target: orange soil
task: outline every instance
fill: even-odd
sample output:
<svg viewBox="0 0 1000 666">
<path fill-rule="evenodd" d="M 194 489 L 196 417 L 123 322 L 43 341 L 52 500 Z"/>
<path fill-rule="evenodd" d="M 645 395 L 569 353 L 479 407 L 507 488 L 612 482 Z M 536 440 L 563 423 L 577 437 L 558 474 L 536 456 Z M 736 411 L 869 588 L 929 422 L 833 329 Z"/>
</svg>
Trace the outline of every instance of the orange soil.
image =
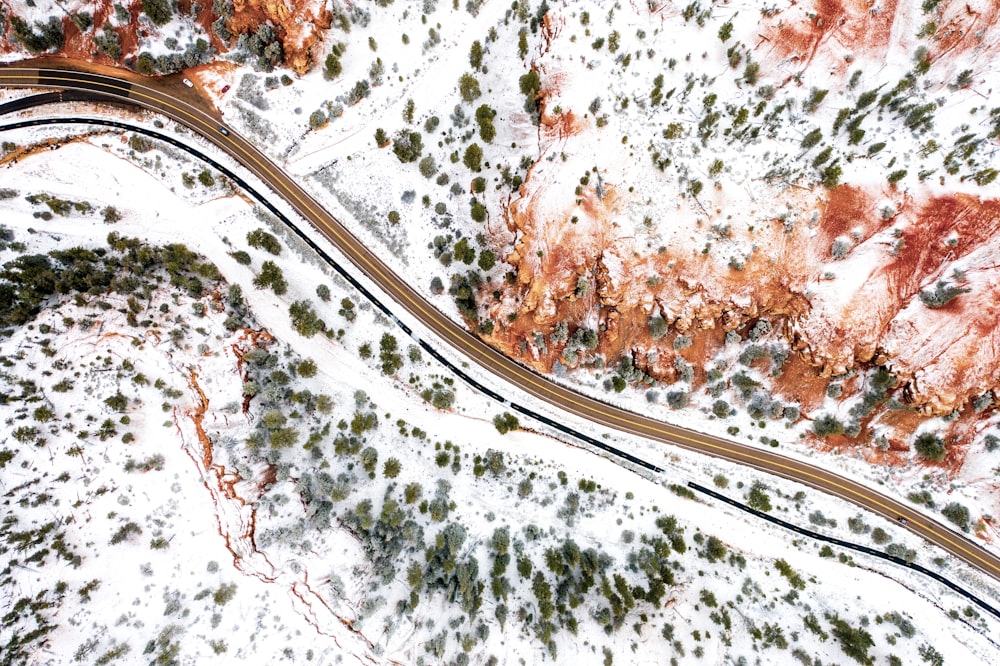
<svg viewBox="0 0 1000 666">
<path fill-rule="evenodd" d="M 878 58 L 884 55 L 888 49 L 897 12 L 897 0 L 884 0 L 878 12 L 872 11 L 871 4 L 865 0 L 809 0 L 793 5 L 788 9 L 762 22 L 762 36 L 773 45 L 778 57 L 798 60 L 804 66 L 810 64 L 820 48 L 831 51 L 842 50 L 854 54 L 862 52 L 873 58 Z"/>
</svg>

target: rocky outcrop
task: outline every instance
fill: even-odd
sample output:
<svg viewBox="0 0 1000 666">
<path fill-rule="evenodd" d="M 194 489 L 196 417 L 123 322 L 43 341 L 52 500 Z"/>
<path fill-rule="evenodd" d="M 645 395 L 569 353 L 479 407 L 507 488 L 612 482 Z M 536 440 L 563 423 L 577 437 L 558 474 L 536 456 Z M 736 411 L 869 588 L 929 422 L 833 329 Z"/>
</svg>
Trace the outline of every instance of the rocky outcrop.
<svg viewBox="0 0 1000 666">
<path fill-rule="evenodd" d="M 204 43 L 199 47 L 189 43 L 170 50 L 179 55 L 184 49 L 195 49 L 198 63 L 211 59 L 207 45 L 220 55 L 234 48 L 240 35 L 254 35 L 264 24 L 272 27 L 282 48 L 284 66 L 300 74 L 309 71 L 319 59 L 326 34 L 332 23 L 332 15 L 326 3 L 320 0 L 236 0 L 220 3 L 180 0 L 172 5 L 173 16 L 189 21 Z M 104 64 L 127 65 L 134 68 L 143 43 L 161 41 L 170 38 L 146 18 L 140 1 L 113 3 L 109 0 L 94 2 L 67 2 L 54 17 L 62 26 L 63 39 L 60 48 L 46 53 Z M 27 51 L 13 36 L 11 17 L 20 16 L 16 3 L 0 2 L 0 20 L 7 24 L 0 34 L 5 36 L 0 43 L 0 50 L 12 52 Z"/>
</svg>

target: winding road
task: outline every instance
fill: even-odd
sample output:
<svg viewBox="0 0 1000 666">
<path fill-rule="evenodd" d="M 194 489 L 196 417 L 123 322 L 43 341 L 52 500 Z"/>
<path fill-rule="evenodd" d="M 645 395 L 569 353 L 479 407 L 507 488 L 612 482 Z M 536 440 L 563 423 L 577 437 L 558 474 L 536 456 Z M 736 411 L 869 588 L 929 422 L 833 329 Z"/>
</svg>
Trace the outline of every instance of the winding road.
<svg viewBox="0 0 1000 666">
<path fill-rule="evenodd" d="M 212 142 L 260 179 L 348 258 L 357 268 L 433 334 L 485 370 L 558 409 L 609 428 L 719 458 L 799 482 L 886 517 L 918 535 L 1000 582 L 1000 558 L 953 530 L 905 504 L 844 476 L 775 452 L 661 422 L 604 403 L 561 386 L 500 354 L 432 306 L 321 206 L 311 195 L 240 134 L 224 125 L 220 116 L 176 77 L 162 80 L 148 79 L 120 70 L 83 71 L 67 68 L 84 65 L 62 60 L 40 67 L 0 67 L 0 87 L 55 89 L 89 92 L 149 109 L 182 124 Z M 585 436 L 586 441 L 653 472 L 664 471 L 656 466 Z M 526 407 L 511 406 L 559 428 L 551 419 L 539 416 Z M 473 382 L 494 398 L 505 399 Z"/>
</svg>

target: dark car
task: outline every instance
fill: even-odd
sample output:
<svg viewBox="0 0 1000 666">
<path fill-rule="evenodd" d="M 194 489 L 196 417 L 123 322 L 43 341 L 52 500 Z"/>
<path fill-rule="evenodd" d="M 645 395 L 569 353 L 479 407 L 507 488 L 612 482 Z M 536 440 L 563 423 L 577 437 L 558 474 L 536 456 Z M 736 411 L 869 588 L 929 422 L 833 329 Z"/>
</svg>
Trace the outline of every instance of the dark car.
<svg viewBox="0 0 1000 666">
<path fill-rule="evenodd" d="M 226 136 L 229 136 L 229 131 L 224 127 L 219 125 L 218 130 L 219 132 Z"/>
<path fill-rule="evenodd" d="M 229 91 L 231 87 L 229 84 L 227 84 L 221 89 L 221 93 L 225 93 Z"/>
</svg>

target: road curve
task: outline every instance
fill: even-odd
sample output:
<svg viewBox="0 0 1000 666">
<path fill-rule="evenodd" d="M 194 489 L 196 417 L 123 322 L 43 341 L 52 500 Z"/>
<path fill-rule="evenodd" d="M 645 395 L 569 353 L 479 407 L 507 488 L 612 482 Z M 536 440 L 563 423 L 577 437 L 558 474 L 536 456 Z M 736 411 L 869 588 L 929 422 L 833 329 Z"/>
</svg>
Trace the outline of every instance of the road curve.
<svg viewBox="0 0 1000 666">
<path fill-rule="evenodd" d="M 848 478 L 801 461 L 790 459 L 777 453 L 665 423 L 600 402 L 559 385 L 500 354 L 433 307 L 354 236 L 299 185 L 238 133 L 224 126 L 218 115 L 174 95 L 184 93 L 179 84 L 146 79 L 118 71 L 108 75 L 64 69 L 0 67 L 0 86 L 23 88 L 54 88 L 97 92 L 158 112 L 187 127 L 211 141 L 265 183 L 355 264 L 362 273 L 442 340 L 489 372 L 499 376 L 527 393 L 569 413 L 607 427 L 751 467 L 816 488 L 895 521 L 906 519 L 906 528 L 1000 582 L 1000 559 L 969 539 L 900 502 Z"/>
</svg>

